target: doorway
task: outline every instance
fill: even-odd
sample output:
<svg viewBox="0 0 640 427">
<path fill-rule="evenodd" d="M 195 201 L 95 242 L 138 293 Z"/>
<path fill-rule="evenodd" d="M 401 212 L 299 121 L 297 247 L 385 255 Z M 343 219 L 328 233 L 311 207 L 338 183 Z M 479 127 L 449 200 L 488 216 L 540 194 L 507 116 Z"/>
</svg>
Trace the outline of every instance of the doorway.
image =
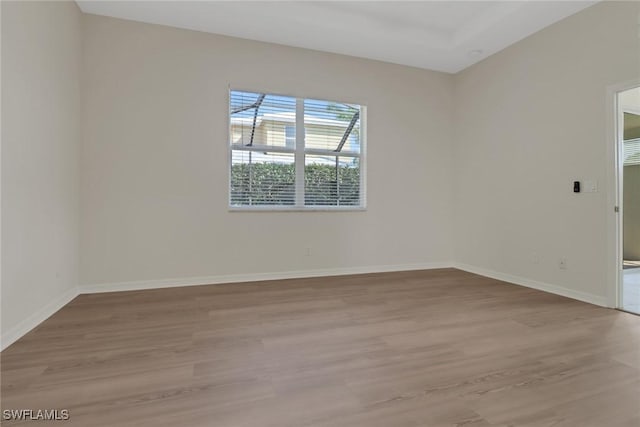
<svg viewBox="0 0 640 427">
<path fill-rule="evenodd" d="M 640 87 L 618 92 L 617 100 L 618 120 L 618 174 L 619 225 L 621 238 L 618 265 L 620 281 L 619 288 L 620 299 L 618 307 L 625 311 L 640 314 Z"/>
</svg>

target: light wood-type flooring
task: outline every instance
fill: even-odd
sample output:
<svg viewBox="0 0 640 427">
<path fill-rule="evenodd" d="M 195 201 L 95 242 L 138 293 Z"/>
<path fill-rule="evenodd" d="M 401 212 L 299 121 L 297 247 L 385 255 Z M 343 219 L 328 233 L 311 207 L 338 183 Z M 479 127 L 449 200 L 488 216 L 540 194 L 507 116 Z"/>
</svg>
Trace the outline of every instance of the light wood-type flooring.
<svg viewBox="0 0 640 427">
<path fill-rule="evenodd" d="M 38 426 L 145 426 L 300 427 L 507 426 L 640 427 L 640 317 L 451 269 L 436 270 L 190 287 L 82 295 L 1 353 L 2 409 L 69 409 L 69 422 L 31 422 Z M 25 425 L 30 423 L 10 422 L 2 425 Z"/>
</svg>

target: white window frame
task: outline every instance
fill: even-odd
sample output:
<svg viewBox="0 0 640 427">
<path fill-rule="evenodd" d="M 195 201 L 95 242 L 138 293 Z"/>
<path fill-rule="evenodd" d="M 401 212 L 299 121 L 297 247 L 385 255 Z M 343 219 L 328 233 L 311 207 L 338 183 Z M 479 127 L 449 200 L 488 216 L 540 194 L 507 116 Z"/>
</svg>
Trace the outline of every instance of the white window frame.
<svg viewBox="0 0 640 427">
<path fill-rule="evenodd" d="M 256 90 L 229 88 L 227 103 L 227 122 L 228 126 L 227 139 L 228 154 L 227 203 L 229 212 L 269 211 L 366 211 L 367 207 L 366 188 L 366 106 L 359 104 L 360 108 L 360 153 L 341 152 L 338 157 L 356 157 L 360 159 L 359 169 L 360 181 L 359 185 L 360 205 L 333 206 L 329 205 L 305 205 L 305 193 L 304 185 L 305 155 L 316 155 L 336 157 L 336 152 L 332 150 L 316 149 L 305 149 L 304 126 L 304 99 L 319 99 L 315 97 L 303 97 Z M 233 154 L 233 150 L 240 151 L 247 151 L 295 154 L 296 185 L 295 205 L 245 205 L 239 206 L 231 204 L 231 173 Z M 233 144 L 231 138 L 232 134 L 231 127 L 231 112 L 229 108 L 231 101 L 231 95 L 232 91 L 240 91 L 295 98 L 296 102 L 296 116 L 295 127 L 296 142 L 294 148 L 257 145 L 250 147 L 239 144 Z M 339 103 L 345 102 L 321 99 L 323 101 Z"/>
</svg>

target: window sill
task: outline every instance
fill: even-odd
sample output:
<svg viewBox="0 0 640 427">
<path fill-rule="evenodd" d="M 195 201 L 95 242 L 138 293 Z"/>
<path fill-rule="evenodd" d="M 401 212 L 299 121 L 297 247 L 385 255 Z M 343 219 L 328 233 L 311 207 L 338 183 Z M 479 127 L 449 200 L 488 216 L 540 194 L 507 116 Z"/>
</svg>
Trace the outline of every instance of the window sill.
<svg viewBox="0 0 640 427">
<path fill-rule="evenodd" d="M 293 206 L 289 207 L 279 206 L 253 206 L 251 207 L 228 207 L 228 212 L 362 212 L 368 209 L 365 207 L 360 207 L 352 206 L 344 207 L 330 206 L 324 207 L 320 206 L 308 207 L 297 207 Z"/>
</svg>

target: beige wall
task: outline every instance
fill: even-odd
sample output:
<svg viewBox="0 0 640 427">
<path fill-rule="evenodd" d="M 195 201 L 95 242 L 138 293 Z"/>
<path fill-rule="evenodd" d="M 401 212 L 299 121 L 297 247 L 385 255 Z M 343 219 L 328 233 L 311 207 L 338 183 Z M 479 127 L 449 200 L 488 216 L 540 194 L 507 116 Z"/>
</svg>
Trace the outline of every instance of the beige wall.
<svg viewBox="0 0 640 427">
<path fill-rule="evenodd" d="M 74 2 L 3 2 L 2 7 L 2 192 L 2 328 L 3 347 L 23 333 L 61 304 L 73 294 L 77 285 L 79 230 L 78 165 L 80 134 L 80 93 L 81 13 Z"/>
<path fill-rule="evenodd" d="M 451 187 L 452 75 L 355 58 L 95 16 L 84 16 L 85 89 L 84 142 L 82 157 L 82 283 L 89 285 L 124 282 L 227 275 L 358 268 L 368 266 L 416 266 L 452 262 L 451 221 Z M 365 212 L 246 213 L 228 212 L 227 100 L 229 87 L 362 104 L 368 106 L 368 208 Z"/>
<path fill-rule="evenodd" d="M 623 255 L 625 260 L 640 260 L 640 165 L 624 166 L 624 183 L 623 187 L 624 195 L 623 204 L 624 208 L 623 237 Z"/>
<path fill-rule="evenodd" d="M 71 2 L 2 2 L 2 337 L 10 336 L 72 293 L 78 281 L 99 290 L 100 285 L 134 281 L 174 284 L 184 278 L 349 269 L 422 266 L 452 263 L 562 287 L 576 295 L 603 296 L 612 285 L 606 271 L 606 86 L 640 76 L 637 28 L 639 3 L 601 3 L 546 29 L 455 76 L 366 60 L 95 16 L 83 16 L 81 44 L 80 13 Z M 229 86 L 367 105 L 368 209 L 363 212 L 228 213 L 227 95 Z M 576 195 L 570 191 L 573 179 L 597 179 L 601 191 Z M 560 256 L 568 259 L 568 270 L 557 269 Z"/>
<path fill-rule="evenodd" d="M 640 115 L 629 113 L 623 113 L 624 120 L 624 128 L 623 139 L 626 140 L 636 139 L 640 138 Z"/>
<path fill-rule="evenodd" d="M 634 88 L 621 92 L 618 97 L 618 101 L 621 109 L 626 110 L 637 111 L 640 107 L 640 88 Z"/>
<path fill-rule="evenodd" d="M 607 113 L 607 86 L 638 78 L 640 74 L 638 23 L 640 2 L 602 2 L 543 30 L 455 76 L 456 117 L 455 128 L 455 259 L 460 263 L 532 281 L 553 284 L 578 293 L 605 297 L 614 284 L 607 272 L 607 214 L 612 207 L 607 204 Z M 576 179 L 596 179 L 600 188 L 597 193 L 572 194 L 572 181 Z M 560 257 L 567 258 L 567 270 L 558 269 Z"/>
<path fill-rule="evenodd" d="M 618 95 L 619 108 L 624 112 L 624 133 L 623 138 L 626 140 L 640 138 L 640 86 L 638 88 L 627 90 Z M 636 113 L 635 114 L 627 113 L 628 111 Z"/>
</svg>

